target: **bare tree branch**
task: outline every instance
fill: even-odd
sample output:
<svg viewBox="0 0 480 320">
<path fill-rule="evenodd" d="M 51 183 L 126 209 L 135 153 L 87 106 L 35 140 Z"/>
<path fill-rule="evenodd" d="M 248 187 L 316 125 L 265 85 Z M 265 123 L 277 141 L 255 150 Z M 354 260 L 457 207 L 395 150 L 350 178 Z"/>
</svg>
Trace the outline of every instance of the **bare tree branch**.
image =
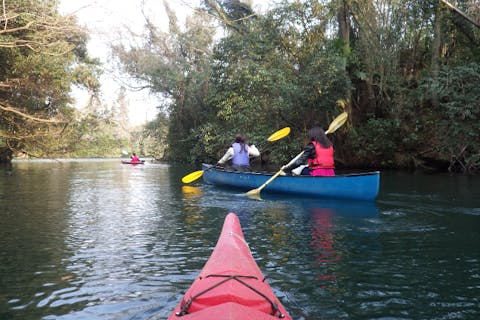
<svg viewBox="0 0 480 320">
<path fill-rule="evenodd" d="M 445 0 L 439 0 L 443 3 L 449 7 L 449 9 L 450 9 L 458 14 L 466 20 L 473 24 L 474 25 L 478 28 L 480 28 L 480 23 L 477 23 L 479 22 L 473 20 L 460 10 Z"/>
<path fill-rule="evenodd" d="M 31 120 L 40 123 L 51 123 L 56 124 L 65 123 L 65 121 L 62 121 L 54 119 L 49 119 L 39 118 L 26 113 L 22 112 L 16 108 L 12 108 L 14 107 L 0 105 L 0 110 L 1 110 L 8 113 L 12 113 L 17 115 L 25 119 Z"/>
</svg>

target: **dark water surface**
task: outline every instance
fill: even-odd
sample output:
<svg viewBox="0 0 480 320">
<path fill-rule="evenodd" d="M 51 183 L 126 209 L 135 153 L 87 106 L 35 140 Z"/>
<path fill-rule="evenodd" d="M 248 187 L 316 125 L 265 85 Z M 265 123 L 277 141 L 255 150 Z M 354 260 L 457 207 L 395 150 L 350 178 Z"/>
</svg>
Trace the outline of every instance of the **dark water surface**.
<svg viewBox="0 0 480 320">
<path fill-rule="evenodd" d="M 0 167 L 0 319 L 165 319 L 204 265 L 217 241 L 225 216 L 232 211 L 238 215 L 254 257 L 276 293 L 294 319 L 480 319 L 480 177 L 399 173 L 382 173 L 380 195 L 376 203 L 335 202 L 316 199 L 266 196 L 262 202 L 239 196 L 237 192 L 203 184 L 201 179 L 189 186 L 182 185 L 180 177 L 196 169 L 149 163 L 143 166 L 121 165 L 119 160 L 84 161 L 48 161 L 14 162 L 12 171 Z"/>
</svg>

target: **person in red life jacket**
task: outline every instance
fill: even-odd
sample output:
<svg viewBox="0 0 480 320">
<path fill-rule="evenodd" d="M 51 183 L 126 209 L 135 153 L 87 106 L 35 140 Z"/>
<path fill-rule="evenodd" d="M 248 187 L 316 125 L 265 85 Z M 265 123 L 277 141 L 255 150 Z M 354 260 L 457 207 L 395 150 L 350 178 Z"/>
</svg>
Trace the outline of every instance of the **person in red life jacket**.
<svg viewBox="0 0 480 320">
<path fill-rule="evenodd" d="M 323 130 L 319 127 L 315 126 L 308 131 L 308 137 L 310 141 L 304 149 L 302 156 L 289 166 L 285 166 L 281 169 L 288 172 L 308 162 L 308 167 L 304 168 L 301 173 L 302 175 L 321 176 L 335 176 L 334 167 L 334 150 L 332 142 L 327 137 Z"/>
<path fill-rule="evenodd" d="M 140 160 L 136 155 L 136 153 L 132 153 L 131 160 L 131 162 L 140 162 Z"/>
<path fill-rule="evenodd" d="M 240 134 L 236 134 L 234 143 L 228 149 L 224 155 L 216 164 L 222 166 L 231 158 L 232 162 L 231 168 L 235 171 L 245 172 L 252 171 L 250 164 L 250 157 L 256 157 L 260 156 L 259 150 L 253 145 L 248 145 L 244 136 Z"/>
</svg>

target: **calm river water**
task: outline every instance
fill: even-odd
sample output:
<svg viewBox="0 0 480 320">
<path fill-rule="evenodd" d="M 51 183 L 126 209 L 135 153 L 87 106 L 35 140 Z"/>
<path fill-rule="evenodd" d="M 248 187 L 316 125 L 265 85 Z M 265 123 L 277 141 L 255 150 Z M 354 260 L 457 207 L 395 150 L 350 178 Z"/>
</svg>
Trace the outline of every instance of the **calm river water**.
<svg viewBox="0 0 480 320">
<path fill-rule="evenodd" d="M 266 197 L 262 202 L 243 197 L 236 192 L 207 185 L 200 179 L 191 185 L 181 185 L 181 176 L 198 169 L 147 163 L 143 166 L 122 165 L 116 160 L 55 161 L 16 161 L 10 171 L 0 167 L 0 319 L 165 319 L 202 268 L 216 243 L 225 217 L 231 211 L 239 216 L 248 243 L 257 262 L 276 293 L 294 319 L 480 319 L 480 177 L 399 173 L 382 173 L 380 194 L 376 203 L 336 202 L 304 198 Z"/>
</svg>

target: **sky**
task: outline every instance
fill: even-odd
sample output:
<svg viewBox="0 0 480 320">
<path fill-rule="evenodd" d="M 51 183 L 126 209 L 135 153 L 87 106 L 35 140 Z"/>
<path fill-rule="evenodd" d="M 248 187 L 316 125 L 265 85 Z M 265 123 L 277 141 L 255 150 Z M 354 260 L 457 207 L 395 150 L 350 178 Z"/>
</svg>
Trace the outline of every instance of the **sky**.
<svg viewBox="0 0 480 320">
<path fill-rule="evenodd" d="M 119 32 L 124 25 L 136 31 L 141 31 L 144 20 L 140 9 L 143 3 L 146 9 L 145 11 L 149 18 L 160 28 L 167 31 L 168 21 L 162 0 L 61 0 L 60 9 L 61 14 L 73 14 L 77 16 L 80 24 L 85 26 L 89 29 L 90 40 L 88 44 L 88 50 L 91 57 L 99 58 L 106 68 L 109 69 L 109 50 L 108 43 L 122 36 Z M 143 124 L 147 121 L 153 120 L 157 113 L 156 107 L 160 102 L 146 90 L 139 92 L 128 92 L 128 99 L 130 103 L 129 114 L 130 124 L 134 126 Z M 107 103 L 116 100 L 120 86 L 118 79 L 108 71 L 100 79 L 102 86 L 102 99 Z M 179 24 L 183 25 L 186 17 L 191 14 L 193 8 L 197 7 L 201 0 L 167 0 L 171 8 L 176 12 Z M 86 106 L 88 97 L 87 92 L 75 89 L 74 93 L 77 108 L 81 109 Z M 253 0 L 253 7 L 260 12 L 266 9 L 275 0 Z"/>
</svg>

